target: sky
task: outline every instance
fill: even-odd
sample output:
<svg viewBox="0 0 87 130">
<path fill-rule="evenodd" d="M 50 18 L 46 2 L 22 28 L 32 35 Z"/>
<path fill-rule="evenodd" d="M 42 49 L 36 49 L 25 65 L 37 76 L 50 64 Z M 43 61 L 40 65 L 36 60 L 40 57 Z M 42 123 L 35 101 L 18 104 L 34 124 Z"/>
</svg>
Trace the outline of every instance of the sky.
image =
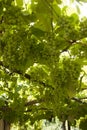
<svg viewBox="0 0 87 130">
<path fill-rule="evenodd" d="M 83 6 L 80 6 L 82 16 L 86 16 L 87 18 L 87 3 L 84 3 Z"/>
<path fill-rule="evenodd" d="M 87 16 L 87 3 L 81 2 L 79 3 L 74 0 L 74 2 L 70 2 L 70 0 L 64 0 L 63 3 L 63 5 L 68 5 L 69 7 L 69 12 L 75 12 L 77 9 L 78 7 L 80 10 L 80 16 L 81 18 L 85 16 L 86 18 Z M 77 7 L 77 8 L 76 9 L 76 7 Z"/>
</svg>

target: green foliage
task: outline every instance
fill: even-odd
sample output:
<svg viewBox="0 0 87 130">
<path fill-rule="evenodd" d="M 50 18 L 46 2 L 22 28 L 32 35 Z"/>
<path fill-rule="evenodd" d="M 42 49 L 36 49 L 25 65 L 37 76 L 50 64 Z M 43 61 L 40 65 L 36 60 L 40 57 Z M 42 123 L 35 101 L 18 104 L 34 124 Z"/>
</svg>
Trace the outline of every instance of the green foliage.
<svg viewBox="0 0 87 130">
<path fill-rule="evenodd" d="M 16 0 L 17 5 L 20 7 L 24 6 L 23 5 L 23 0 Z"/>
<path fill-rule="evenodd" d="M 81 119 L 80 123 L 80 127 L 82 130 L 86 130 L 87 126 L 87 120 L 85 116 L 85 119 Z"/>
<path fill-rule="evenodd" d="M 32 124 L 36 123 L 41 120 L 44 119 L 51 121 L 53 117 L 58 117 L 62 121 L 69 120 L 71 125 L 74 125 L 75 120 L 79 120 L 81 116 L 84 118 L 87 114 L 87 106 L 86 97 L 85 93 L 83 89 L 87 89 L 87 85 L 84 79 L 86 78 L 87 72 L 82 70 L 87 64 L 87 19 L 85 18 L 79 21 L 79 16 L 75 13 L 74 13 L 67 17 L 66 11 L 66 7 L 60 8 L 59 4 L 62 1 L 54 0 L 33 0 L 26 5 L 22 0 L 14 0 L 16 1 L 8 0 L 0 1 L 0 2 L 0 118 L 4 119 L 12 123 L 19 123 L 20 125 L 25 124 L 25 126 L 28 121 Z M 84 123 L 81 120 L 80 127 L 82 128 Z M 77 7 L 79 14 L 79 8 Z"/>
<path fill-rule="evenodd" d="M 78 2 L 87 2 L 87 0 L 75 0 Z"/>
</svg>

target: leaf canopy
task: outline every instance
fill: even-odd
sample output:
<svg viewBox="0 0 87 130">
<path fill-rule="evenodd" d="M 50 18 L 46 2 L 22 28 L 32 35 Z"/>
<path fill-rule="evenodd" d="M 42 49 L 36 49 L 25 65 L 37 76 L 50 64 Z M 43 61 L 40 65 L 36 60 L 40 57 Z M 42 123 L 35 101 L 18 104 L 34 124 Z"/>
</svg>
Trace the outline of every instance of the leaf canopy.
<svg viewBox="0 0 87 130">
<path fill-rule="evenodd" d="M 61 1 L 53 0 L 52 1 L 48 0 L 44 1 L 45 0 L 33 0 L 26 4 L 21 0 L 14 0 L 16 1 L 8 0 L 1 0 L 0 3 L 0 103 L 0 118 L 4 119 L 12 123 L 17 123 L 21 122 L 25 123 L 29 120 L 32 124 L 36 121 L 43 119 L 49 120 L 53 117 L 58 117 L 62 122 L 66 120 L 70 121 L 71 125 L 73 125 L 73 122 L 80 119 L 82 116 L 84 119 L 87 114 L 87 103 L 86 99 L 87 99 L 86 95 L 87 83 L 84 81 L 87 77 L 87 70 L 83 70 L 84 66 L 87 67 L 87 18 L 79 19 L 79 15 L 76 13 L 74 13 L 69 16 L 65 13 L 65 9 L 60 7 Z M 83 124 L 81 120 L 80 126 L 82 129 Z"/>
</svg>

